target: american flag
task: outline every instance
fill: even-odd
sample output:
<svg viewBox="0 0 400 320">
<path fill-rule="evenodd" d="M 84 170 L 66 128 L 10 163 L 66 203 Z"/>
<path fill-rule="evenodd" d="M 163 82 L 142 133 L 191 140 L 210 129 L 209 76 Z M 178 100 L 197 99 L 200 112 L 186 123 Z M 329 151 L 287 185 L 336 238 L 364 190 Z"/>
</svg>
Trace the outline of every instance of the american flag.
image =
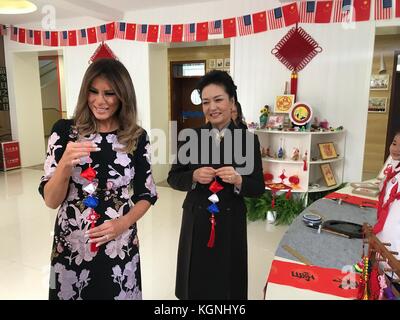
<svg viewBox="0 0 400 320">
<path fill-rule="evenodd" d="M 268 19 L 269 29 L 273 30 L 274 29 L 282 28 L 283 26 L 283 16 L 281 7 L 276 8 L 271 10 L 268 10 L 267 15 Z"/>
<path fill-rule="evenodd" d="M 375 0 L 375 20 L 380 20 L 391 19 L 392 13 L 393 3 L 392 5 L 392 0 Z"/>
<path fill-rule="evenodd" d="M 190 23 L 192 24 L 184 24 L 184 28 L 183 39 L 184 42 L 190 42 L 195 41 L 196 30 L 195 23 Z"/>
<path fill-rule="evenodd" d="M 18 37 L 18 28 L 13 26 L 10 26 L 11 31 L 10 35 L 10 39 L 14 41 L 17 41 Z"/>
<path fill-rule="evenodd" d="M 124 39 L 125 38 L 126 24 L 125 22 L 117 22 L 116 25 L 115 34 L 115 38 L 122 39 Z"/>
<path fill-rule="evenodd" d="M 315 19 L 315 8 L 316 6 L 315 1 L 304 1 L 300 3 L 300 18 L 299 22 L 302 23 L 314 23 Z"/>
<path fill-rule="evenodd" d="M 171 42 L 172 32 L 172 26 L 170 25 L 161 25 L 159 40 L 159 42 Z"/>
<path fill-rule="evenodd" d="M 43 36 L 42 44 L 46 46 L 50 46 L 51 44 L 50 31 L 45 31 L 43 32 L 42 33 L 42 38 Z"/>
<path fill-rule="evenodd" d="M 60 31 L 59 34 L 59 45 L 62 46 L 68 46 L 68 32 L 66 31 Z"/>
<path fill-rule="evenodd" d="M 107 40 L 107 29 L 105 24 L 101 25 L 96 28 L 97 36 L 97 40 L 99 41 L 103 41 Z"/>
<path fill-rule="evenodd" d="M 34 42 L 34 34 L 33 30 L 28 29 L 27 31 L 26 38 L 26 43 L 31 44 L 35 43 Z"/>
<path fill-rule="evenodd" d="M 244 35 L 248 35 L 253 33 L 253 27 L 252 22 L 251 15 L 245 15 L 237 18 L 239 33 L 239 35 L 243 36 Z"/>
<path fill-rule="evenodd" d="M 334 7 L 333 22 L 341 22 L 350 21 L 350 19 L 352 12 L 352 0 L 338 0 L 340 1 L 336 1 Z"/>
<path fill-rule="evenodd" d="M 81 29 L 77 31 L 78 36 L 77 37 L 78 39 L 78 43 L 79 45 L 83 45 L 87 44 L 87 36 L 86 29 Z"/>
<path fill-rule="evenodd" d="M 146 41 L 147 39 L 147 24 L 137 24 L 136 31 L 137 31 L 136 38 L 137 41 Z"/>
<path fill-rule="evenodd" d="M 0 24 L 0 35 L 7 35 L 7 26 L 5 25 Z"/>
<path fill-rule="evenodd" d="M 208 27 L 208 33 L 211 34 L 222 34 L 222 21 L 220 20 L 216 20 L 214 21 L 210 21 Z"/>
</svg>

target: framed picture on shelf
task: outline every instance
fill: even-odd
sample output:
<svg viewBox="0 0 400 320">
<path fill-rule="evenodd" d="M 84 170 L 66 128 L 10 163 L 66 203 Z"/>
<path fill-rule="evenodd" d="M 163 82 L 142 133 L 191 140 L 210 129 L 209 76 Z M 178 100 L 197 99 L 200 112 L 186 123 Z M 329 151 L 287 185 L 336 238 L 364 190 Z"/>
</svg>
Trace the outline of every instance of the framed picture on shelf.
<svg viewBox="0 0 400 320">
<path fill-rule="evenodd" d="M 230 68 L 230 58 L 225 58 L 224 61 L 224 68 Z"/>
<path fill-rule="evenodd" d="M 220 69 L 224 67 L 224 59 L 216 59 L 216 68 L 219 68 Z"/>
<path fill-rule="evenodd" d="M 321 164 L 320 166 L 322 173 L 323 176 L 327 186 L 330 187 L 336 185 L 336 181 L 331 167 L 329 163 L 324 163 L 326 164 Z"/>
<path fill-rule="evenodd" d="M 327 142 L 329 143 L 322 143 L 318 144 L 318 145 L 322 160 L 337 158 L 338 156 L 335 149 L 334 144 L 331 142 Z"/>
<path fill-rule="evenodd" d="M 273 129 L 283 128 L 284 120 L 284 115 L 280 114 L 275 115 L 275 114 L 273 115 L 271 115 L 268 117 L 267 126 L 265 127 Z"/>
<path fill-rule="evenodd" d="M 216 65 L 216 59 L 209 59 L 208 62 L 208 68 L 211 69 L 215 69 Z"/>
<path fill-rule="evenodd" d="M 389 88 L 389 74 L 373 74 L 372 76 L 371 74 L 370 89 L 371 90 L 388 90 Z"/>
<path fill-rule="evenodd" d="M 373 113 L 386 113 L 387 102 L 387 98 L 385 97 L 370 97 L 369 99 L 368 112 Z"/>
<path fill-rule="evenodd" d="M 290 110 L 294 103 L 295 97 L 294 95 L 278 95 L 280 96 L 276 96 L 275 103 L 275 107 L 274 112 L 277 113 L 289 113 Z"/>
</svg>

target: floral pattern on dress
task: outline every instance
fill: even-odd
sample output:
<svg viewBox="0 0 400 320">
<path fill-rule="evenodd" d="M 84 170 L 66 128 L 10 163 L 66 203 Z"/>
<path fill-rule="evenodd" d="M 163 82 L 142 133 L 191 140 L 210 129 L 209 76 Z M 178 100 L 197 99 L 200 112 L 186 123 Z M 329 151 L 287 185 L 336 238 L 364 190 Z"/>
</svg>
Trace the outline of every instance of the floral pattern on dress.
<svg viewBox="0 0 400 320">
<path fill-rule="evenodd" d="M 82 201 L 88 194 L 82 189 L 89 183 L 79 175 L 87 168 L 89 163 L 98 173 L 98 187 L 96 195 L 99 199 L 99 206 L 94 209 L 100 216 L 96 226 L 101 224 L 108 220 L 118 219 L 129 212 L 134 203 L 142 199 L 154 204 L 157 199 L 156 189 L 151 173 L 149 153 L 149 143 L 144 132 L 138 141 L 137 148 L 133 154 L 121 151 L 124 145 L 118 143 L 117 135 L 112 133 L 91 135 L 83 140 L 92 140 L 100 147 L 102 151 L 92 153 L 89 162 L 88 157 L 82 158 L 81 163 L 73 168 L 66 197 L 59 207 L 55 224 L 51 266 L 55 269 L 56 278 L 55 287 L 50 287 L 50 299 L 141 299 L 141 289 L 139 247 L 136 223 L 116 238 L 100 246 L 97 251 L 92 252 L 89 238 L 84 234 L 92 226 L 89 217 L 91 209 L 83 205 Z M 72 120 L 60 120 L 55 125 L 49 141 L 44 169 L 45 169 L 39 188 L 40 193 L 44 196 L 44 186 L 54 173 L 68 142 L 81 140 L 72 127 Z M 133 186 L 133 196 L 130 195 L 131 186 Z M 108 290 L 98 290 L 106 286 Z"/>
<path fill-rule="evenodd" d="M 113 273 L 112 275 L 113 281 L 119 285 L 120 291 L 118 295 L 113 298 L 116 300 L 138 300 L 142 299 L 142 294 L 140 289 L 137 285 L 137 280 L 135 276 L 137 267 L 139 263 L 139 256 L 137 253 L 133 258 L 131 262 L 128 262 L 125 266 L 123 272 L 119 264 L 112 268 Z"/>
<path fill-rule="evenodd" d="M 83 269 L 80 273 L 78 277 L 75 271 L 71 270 L 67 270 L 65 266 L 57 262 L 54 267 L 55 274 L 58 274 L 58 280 L 57 280 L 60 284 L 60 290 L 58 294 L 59 299 L 64 300 L 68 300 L 72 299 L 77 300 L 82 300 L 81 295 L 84 288 L 88 286 L 91 279 L 89 277 L 89 270 Z"/>
</svg>

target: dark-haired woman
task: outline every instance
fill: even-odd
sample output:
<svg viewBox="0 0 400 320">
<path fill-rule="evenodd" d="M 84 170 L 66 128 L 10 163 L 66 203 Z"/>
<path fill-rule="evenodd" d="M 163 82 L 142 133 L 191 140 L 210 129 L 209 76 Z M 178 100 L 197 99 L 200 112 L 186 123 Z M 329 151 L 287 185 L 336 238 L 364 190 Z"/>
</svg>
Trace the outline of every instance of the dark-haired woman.
<svg viewBox="0 0 400 320">
<path fill-rule="evenodd" d="M 237 101 L 236 101 L 232 109 L 232 120 L 235 125 L 239 128 L 248 129 L 247 125 L 244 119 L 243 112 L 241 106 L 241 104 Z"/>
<path fill-rule="evenodd" d="M 155 185 L 152 177 L 149 153 L 149 143 L 146 132 L 137 125 L 136 97 L 132 81 L 128 72 L 121 62 L 112 59 L 100 59 L 91 64 L 85 73 L 73 119 L 56 121 L 48 142 L 47 156 L 39 189 L 47 206 L 58 210 L 55 226 L 51 262 L 49 298 L 67 300 L 98 299 L 142 299 L 141 286 L 140 263 L 136 222 L 142 217 L 157 198 Z M 133 196 L 129 191 L 133 184 Z"/>
<path fill-rule="evenodd" d="M 203 111 L 208 123 L 202 127 L 195 129 L 180 145 L 176 164 L 173 164 L 168 177 L 168 183 L 175 189 L 188 192 L 183 204 L 183 212 L 178 253 L 175 294 L 180 299 L 247 299 L 248 281 L 246 211 L 243 197 L 260 197 L 264 191 L 264 185 L 259 143 L 256 136 L 243 129 L 237 128 L 231 120 L 232 110 L 236 100 L 236 87 L 231 77 L 226 72 L 214 70 L 202 77 L 197 87 L 201 97 Z"/>
</svg>

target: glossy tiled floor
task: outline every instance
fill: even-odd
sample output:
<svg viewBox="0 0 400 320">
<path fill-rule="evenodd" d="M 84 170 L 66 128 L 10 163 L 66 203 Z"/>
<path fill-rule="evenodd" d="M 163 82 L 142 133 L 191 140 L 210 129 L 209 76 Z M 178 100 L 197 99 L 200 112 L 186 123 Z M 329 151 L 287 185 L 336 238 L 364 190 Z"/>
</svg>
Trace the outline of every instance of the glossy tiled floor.
<svg viewBox="0 0 400 320">
<path fill-rule="evenodd" d="M 52 239 L 52 232 L 56 211 L 46 208 L 37 190 L 38 183 L 43 171 L 31 169 L 23 169 L 0 173 L 0 299 L 47 299 L 50 251 Z M 166 187 L 158 187 L 159 199 L 155 206 L 145 215 L 139 223 L 139 234 L 142 265 L 143 299 L 175 299 L 174 288 L 177 247 L 181 215 L 181 205 L 185 194 Z M 262 299 L 263 295 L 262 291 L 275 250 L 287 227 L 277 227 L 260 221 L 248 223 L 249 275 L 249 299 Z"/>
</svg>

